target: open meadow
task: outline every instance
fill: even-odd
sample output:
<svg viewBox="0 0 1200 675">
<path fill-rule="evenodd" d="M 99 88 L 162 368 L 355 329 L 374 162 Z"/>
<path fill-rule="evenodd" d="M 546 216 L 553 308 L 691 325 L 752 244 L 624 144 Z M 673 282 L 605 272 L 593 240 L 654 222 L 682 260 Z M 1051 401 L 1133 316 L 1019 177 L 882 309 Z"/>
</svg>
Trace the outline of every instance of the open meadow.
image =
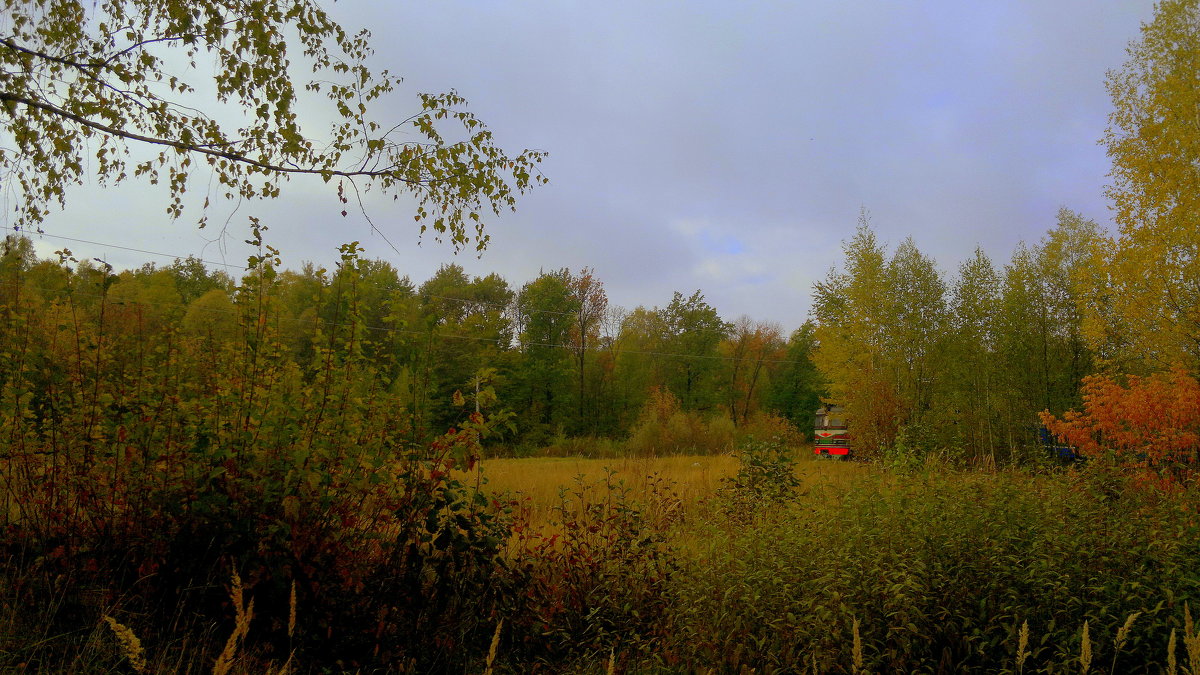
<svg viewBox="0 0 1200 675">
<path fill-rule="evenodd" d="M 402 3 L 306 0 L 7 0 L 0 11 L 0 161 L 7 231 L 0 244 L 0 674 L 211 675 L 603 675 L 1200 674 L 1200 0 L 1087 3 L 848 2 Z M 507 215 L 553 176 L 557 186 L 519 216 Z"/>
<path fill-rule="evenodd" d="M 480 465 L 489 491 L 518 493 L 525 498 L 530 517 L 535 522 L 546 522 L 551 519 L 554 507 L 561 505 L 560 490 L 569 491 L 578 485 L 580 478 L 589 485 L 598 482 L 610 471 L 629 488 L 631 498 L 644 502 L 653 499 L 653 490 L 669 487 L 683 510 L 695 510 L 705 499 L 711 499 L 722 486 L 723 481 L 738 473 L 738 460 L 734 455 L 727 453 L 718 455 L 684 455 L 660 457 L 629 457 L 610 459 L 572 458 L 501 458 L 485 460 Z M 806 445 L 801 451 L 795 470 L 796 476 L 807 486 L 846 484 L 871 471 L 866 464 L 810 459 Z"/>
<path fill-rule="evenodd" d="M 1194 491 L 1151 488 L 1112 468 L 965 471 L 931 461 L 899 471 L 876 464 L 811 460 L 807 450 L 752 442 L 735 454 L 611 459 L 554 458 L 488 459 L 480 469 L 443 474 L 437 462 L 400 476 L 410 506 L 425 514 L 412 528 L 402 520 L 342 523 L 324 535 L 301 515 L 320 505 L 300 503 L 281 513 L 293 536 L 336 536 L 325 544 L 339 555 L 322 563 L 362 585 L 344 585 L 315 568 L 291 567 L 268 558 L 321 559 L 315 543 L 272 553 L 269 529 L 259 531 L 255 552 L 226 572 L 198 570 L 189 595 L 153 586 L 148 578 L 123 583 L 121 563 L 86 551 L 59 551 L 54 559 L 31 559 L 8 543 L 0 585 L 0 668 L 16 672 L 258 673 L 379 672 L 553 673 L 1194 672 L 1200 667 L 1200 633 L 1190 612 L 1200 604 L 1199 501 Z M 168 550 L 157 553 L 158 577 L 175 578 L 187 563 Z M 301 582 L 280 586 L 256 568 L 272 565 Z M 403 623 L 362 616 L 372 607 L 403 616 Z M 126 548 L 121 559 L 153 559 L 150 552 Z M 234 532 L 219 546 L 236 551 Z M 364 665 L 387 661 L 385 670 L 364 670 Z M 405 546 L 378 546 L 381 535 Z"/>
<path fill-rule="evenodd" d="M 612 664 L 620 672 L 1178 672 L 1172 668 L 1200 668 L 1200 629 L 1192 622 L 1191 609 L 1200 599 L 1200 566 L 1196 546 L 1200 500 L 1190 491 L 1158 492 L 1119 472 L 1103 468 L 993 471 L 964 471 L 931 462 L 899 472 L 869 464 L 813 460 L 805 447 L 792 467 L 788 490 L 771 492 L 780 474 L 760 473 L 758 483 L 737 480 L 748 469 L 744 459 L 731 455 L 607 460 L 572 458 L 502 459 L 483 462 L 489 489 L 520 494 L 530 522 L 557 543 L 547 560 L 578 563 L 581 555 L 593 575 L 565 572 L 556 581 L 577 584 L 575 600 L 587 617 L 562 648 L 574 654 L 554 668 L 601 673 Z M 630 510 L 640 515 L 633 532 L 625 531 Z"/>
</svg>

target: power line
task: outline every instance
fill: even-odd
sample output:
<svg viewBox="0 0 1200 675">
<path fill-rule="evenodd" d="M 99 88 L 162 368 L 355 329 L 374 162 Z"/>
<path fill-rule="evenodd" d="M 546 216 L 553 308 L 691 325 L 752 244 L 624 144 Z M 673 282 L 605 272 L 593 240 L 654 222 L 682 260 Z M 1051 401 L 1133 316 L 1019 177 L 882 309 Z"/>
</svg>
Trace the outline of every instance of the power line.
<svg viewBox="0 0 1200 675">
<path fill-rule="evenodd" d="M 484 342 L 504 346 L 507 342 L 509 348 L 515 348 L 510 340 L 448 333 L 439 333 L 432 330 L 420 330 L 325 321 L 318 319 L 309 321 L 275 314 L 275 320 L 296 325 L 326 328 L 360 328 L 364 330 L 384 333 L 403 334 L 435 338 L 443 340 L 458 340 Z M 201 306 L 193 304 L 185 308 L 182 304 L 176 305 L 163 302 L 152 302 L 140 300 L 130 302 L 109 300 L 106 294 L 71 289 L 68 293 L 71 297 L 80 296 L 109 301 L 113 305 L 136 305 L 165 308 L 178 308 L 186 311 L 197 310 L 210 313 L 236 317 L 241 316 L 241 311 Z M 736 361 L 741 359 L 717 355 L 710 355 L 601 347 L 597 350 L 615 354 L 667 357 L 667 358 Z M 574 345 L 533 341 L 518 341 L 521 347 L 538 347 L 573 351 L 577 349 Z M 763 359 L 761 363 L 780 364 L 798 364 L 803 362 L 792 359 Z M 64 290 L 35 286 L 21 285 L 25 289 L 55 294 Z"/>
<path fill-rule="evenodd" d="M 46 237 L 75 242 L 158 256 L 177 260 L 189 258 L 193 258 L 205 264 L 234 268 L 247 271 L 251 268 L 245 266 L 202 259 L 189 254 L 185 256 L 130 247 L 98 241 L 81 239 L 51 234 L 39 229 L 34 233 L 40 237 Z M 467 304 L 493 307 L 502 310 L 508 309 L 511 305 L 489 302 L 477 299 L 461 298 L 430 294 L 420 294 L 424 297 Z M 521 308 L 522 312 L 529 314 L 547 314 L 567 316 L 574 316 L 575 312 L 539 309 L 528 309 Z M 397 248 L 377 228 L 376 231 L 397 255 L 401 255 Z M 19 226 L 7 227 L 19 235 L 28 237 L 31 233 L 20 230 Z"/>
<path fill-rule="evenodd" d="M 203 263 L 246 270 L 251 269 L 243 266 L 200 259 L 192 255 L 181 256 L 109 243 L 51 234 L 39 229 L 36 234 L 40 236 L 175 259 L 193 258 Z M 716 355 L 688 354 L 643 350 L 602 349 L 610 353 L 667 357 L 672 358 L 736 361 L 741 359 Z M 504 310 L 512 306 L 471 299 L 428 294 L 423 293 L 422 297 L 497 308 Z M 436 337 L 457 340 L 469 340 L 487 342 L 499 345 L 503 343 L 503 339 L 441 333 L 434 333 Z M 433 332 L 380 326 L 360 326 L 366 330 L 427 336 Z M 568 344 L 561 344 L 519 341 L 521 346 L 552 348 L 576 351 L 575 347 Z M 572 316 L 576 313 L 551 310 L 532 310 L 522 310 L 529 315 L 537 313 Z M 798 364 L 803 362 L 786 359 L 767 359 L 762 363 L 785 364 Z M 344 324 L 333 322 L 321 322 L 323 327 L 344 328 L 353 327 L 353 324 Z M 201 310 L 229 314 L 235 313 L 217 308 L 196 307 Z M 724 333 L 718 329 L 702 328 L 691 333 Z M 29 236 L 28 232 L 22 231 L 17 225 L 9 228 L 20 236 Z M 302 324 L 308 322 L 280 316 L 276 319 Z M 56 289 L 28 287 L 45 292 L 58 293 Z M 142 304 L 152 306 L 157 303 L 138 301 Z M 94 297 L 105 297 L 101 294 L 85 294 Z M 393 250 L 399 255 L 399 251 L 392 245 Z"/>
<path fill-rule="evenodd" d="M 247 271 L 249 267 L 224 262 L 220 262 L 201 259 L 192 255 L 182 256 L 119 245 L 115 244 L 82 239 L 47 233 L 39 229 L 34 234 L 40 237 L 45 237 L 74 242 L 100 246 L 144 254 L 170 258 L 177 260 L 192 258 L 206 264 L 224 267 L 231 267 Z M 5 229 L 11 229 L 19 235 L 29 237 L 31 233 L 20 230 L 19 226 L 13 226 Z"/>
<path fill-rule="evenodd" d="M 192 258 L 206 264 L 225 267 L 230 267 L 246 271 L 251 268 L 245 266 L 202 259 L 189 254 L 185 256 L 130 247 L 109 243 L 75 238 L 51 234 L 40 229 L 35 232 L 38 236 L 88 244 L 141 253 L 179 260 L 183 259 Z M 443 300 L 465 304 L 497 308 L 502 311 L 509 309 L 513 305 L 489 302 L 477 299 L 461 298 L 430 294 L 420 294 L 422 297 Z M 565 316 L 575 316 L 576 312 L 540 309 L 532 309 L 522 308 L 518 306 L 518 311 L 527 314 L 545 314 Z M 375 230 L 392 249 L 399 256 L 399 251 L 381 231 Z M 21 231 L 18 225 L 8 228 L 22 236 L 29 236 L 29 232 Z M 718 329 L 703 328 L 694 332 L 722 332 Z"/>
</svg>

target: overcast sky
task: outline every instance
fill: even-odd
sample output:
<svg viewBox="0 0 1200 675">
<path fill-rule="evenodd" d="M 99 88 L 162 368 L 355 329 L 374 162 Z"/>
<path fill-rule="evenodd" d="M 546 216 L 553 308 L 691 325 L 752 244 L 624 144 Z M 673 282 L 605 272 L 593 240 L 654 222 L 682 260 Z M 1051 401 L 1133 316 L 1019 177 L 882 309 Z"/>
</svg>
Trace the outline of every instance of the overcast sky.
<svg viewBox="0 0 1200 675">
<path fill-rule="evenodd" d="M 1125 61 L 1125 48 L 1152 14 L 1151 0 L 813 0 L 802 2 L 609 0 L 605 2 L 368 2 L 344 0 L 331 7 L 347 28 L 370 27 L 377 53 L 372 65 L 406 76 L 404 87 L 380 121 L 399 121 L 414 111 L 415 92 L 457 89 L 506 149 L 537 148 L 551 153 L 542 169 L 551 182 L 524 197 L 516 213 L 489 221 L 492 244 L 481 259 L 427 239 L 419 246 L 409 205 L 371 204 L 371 214 L 398 252 L 377 236 L 360 216 L 340 217 L 342 206 L 324 186 L 292 182 L 277 202 L 242 205 L 223 238 L 218 224 L 197 232 L 193 219 L 168 222 L 160 194 L 140 183 L 116 190 L 81 188 L 69 194 L 69 210 L 51 215 L 42 227 L 49 234 L 209 260 L 245 263 L 245 215 L 258 215 L 271 226 L 267 240 L 282 251 L 285 267 L 307 260 L 331 266 L 338 244 L 355 239 L 420 284 L 445 262 L 459 262 L 472 274 L 501 273 L 516 289 L 545 269 L 593 267 L 613 305 L 665 306 L 674 291 L 701 291 L 728 321 L 744 313 L 794 330 L 807 316 L 812 283 L 841 261 L 841 242 L 852 234 L 861 208 L 867 208 L 879 237 L 893 247 L 908 235 L 950 275 L 978 245 L 1002 265 L 1019 241 L 1039 241 L 1063 205 L 1107 225 L 1111 219 L 1103 191 L 1110 162 L 1099 144 L 1110 107 L 1104 73 Z M 119 267 L 170 259 L 46 237 L 38 247 L 46 253 L 67 244 L 78 256 L 105 258 Z M 222 221 L 232 209 L 219 205 L 212 215 Z"/>
</svg>

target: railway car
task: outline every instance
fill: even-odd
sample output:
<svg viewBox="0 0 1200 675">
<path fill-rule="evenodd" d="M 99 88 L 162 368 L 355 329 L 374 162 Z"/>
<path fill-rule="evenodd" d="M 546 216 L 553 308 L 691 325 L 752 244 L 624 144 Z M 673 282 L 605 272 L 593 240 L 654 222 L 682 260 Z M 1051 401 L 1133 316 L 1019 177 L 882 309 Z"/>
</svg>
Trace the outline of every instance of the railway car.
<svg viewBox="0 0 1200 675">
<path fill-rule="evenodd" d="M 813 438 L 814 444 L 813 452 L 818 457 L 827 458 L 850 459 L 853 455 L 850 433 L 848 429 L 846 416 L 841 406 L 831 405 L 822 405 L 816 412 Z"/>
</svg>

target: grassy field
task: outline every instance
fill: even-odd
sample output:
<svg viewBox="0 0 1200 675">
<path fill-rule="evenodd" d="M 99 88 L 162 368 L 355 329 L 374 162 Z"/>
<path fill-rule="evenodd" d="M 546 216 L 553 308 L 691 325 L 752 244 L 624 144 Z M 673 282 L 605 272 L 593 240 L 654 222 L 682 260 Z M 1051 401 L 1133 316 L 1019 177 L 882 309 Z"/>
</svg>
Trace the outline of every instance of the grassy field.
<svg viewBox="0 0 1200 675">
<path fill-rule="evenodd" d="M 739 460 L 731 454 L 607 459 L 557 458 L 491 459 L 480 463 L 490 491 L 519 493 L 529 498 L 534 514 L 541 520 L 557 502 L 560 489 L 570 489 L 581 475 L 588 482 L 599 480 L 610 470 L 630 488 L 633 496 L 645 498 L 651 482 L 660 478 L 669 481 L 684 504 L 693 504 L 713 495 L 722 484 L 722 480 L 736 474 Z M 845 484 L 871 470 L 867 465 L 850 462 L 839 462 L 810 459 L 806 452 L 808 448 L 798 449 L 796 474 L 805 484 L 818 485 Z"/>
<path fill-rule="evenodd" d="M 1200 630 L 1190 614 L 1200 601 L 1200 497 L 1195 490 L 1158 491 L 1100 465 L 1082 470 L 965 471 L 930 463 L 899 472 L 871 464 L 814 460 L 801 448 L 798 454 L 778 450 L 796 484 L 766 470 L 766 486 L 748 480 L 746 455 L 610 459 L 544 458 L 486 460 L 447 495 L 458 501 L 482 486 L 485 494 L 516 505 L 504 530 L 488 526 L 470 507 L 435 501 L 446 483 L 421 497 L 435 500 L 412 530 L 395 529 L 406 548 L 380 549 L 370 539 L 361 545 L 378 557 L 361 585 L 324 593 L 310 583 L 295 594 L 254 569 L 254 552 L 240 562 L 258 618 L 247 619 L 230 673 L 264 672 L 290 659 L 293 672 L 381 672 L 603 673 L 1128 672 L 1200 672 Z M 101 672 L 130 672 L 130 661 L 102 615 L 115 616 L 144 639 L 151 672 L 207 673 L 233 627 L 228 611 L 229 565 L 213 571 L 210 588 L 217 601 L 203 614 L 165 607 L 171 626 L 127 591 L 100 603 L 102 576 L 77 590 L 63 586 L 65 560 L 8 557 L 0 588 L 0 670 L 49 673 L 86 667 Z M 338 572 L 359 560 L 340 554 L 323 563 Z M 328 660 L 326 644 L 342 650 L 344 667 Z M 381 623 L 376 606 L 396 617 Z"/>
<path fill-rule="evenodd" d="M 605 641 L 623 645 L 626 672 L 914 672 L 1159 672 L 1173 662 L 1200 669 L 1200 631 L 1190 621 L 1190 608 L 1200 596 L 1200 566 L 1196 565 L 1197 501 L 1193 492 L 1163 494 L 1144 490 L 1120 474 L 1103 471 L 963 471 L 931 465 L 901 474 L 865 464 L 810 460 L 802 453 L 794 469 L 801 483 L 792 499 L 751 509 L 752 516 L 723 507 L 718 491 L 741 467 L 731 455 L 612 460 L 558 459 L 491 460 L 483 467 L 491 487 L 527 496 L 535 520 L 554 532 L 559 489 L 571 490 L 578 480 L 597 481 L 610 469 L 630 487 L 625 498 L 652 511 L 657 477 L 670 479 L 689 518 L 673 520 L 648 517 L 649 527 L 670 529 L 663 542 L 675 568 L 667 585 L 642 587 L 641 575 L 660 561 L 622 552 L 606 562 L 621 583 L 602 588 L 609 607 L 635 607 L 657 592 L 671 600 L 649 627 L 619 614 L 605 619 L 614 633 L 626 618 L 631 628 L 624 637 L 578 629 L 584 655 L 565 670 L 599 673 Z"/>
</svg>

